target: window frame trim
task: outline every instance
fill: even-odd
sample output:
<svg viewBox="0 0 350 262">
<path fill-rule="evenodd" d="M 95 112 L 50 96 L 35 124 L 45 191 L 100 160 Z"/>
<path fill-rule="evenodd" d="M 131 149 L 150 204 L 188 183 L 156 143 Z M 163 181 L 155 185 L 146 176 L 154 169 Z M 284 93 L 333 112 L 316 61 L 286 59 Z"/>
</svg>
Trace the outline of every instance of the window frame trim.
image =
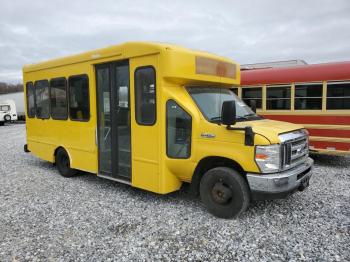
<svg viewBox="0 0 350 262">
<path fill-rule="evenodd" d="M 67 104 L 68 108 L 68 116 L 67 120 L 69 119 L 70 121 L 79 122 L 89 122 L 91 118 L 91 111 L 90 94 L 90 86 L 88 74 L 79 74 L 77 75 L 70 75 L 68 78 L 67 86 L 68 94 L 68 98 L 67 96 L 68 102 Z M 70 106 L 70 93 L 71 95 L 70 80 L 71 78 L 75 78 L 76 77 L 86 77 L 88 86 L 88 94 L 89 112 L 89 117 L 86 119 L 81 120 L 79 119 L 72 119 L 71 116 L 70 111 L 71 113 Z"/>
<path fill-rule="evenodd" d="M 311 111 L 309 112 L 321 111 L 323 110 L 323 106 L 322 102 L 323 98 L 323 82 L 317 81 L 313 81 L 315 82 L 294 82 L 294 104 L 294 111 Z M 308 96 L 298 97 L 296 95 L 298 86 L 316 86 L 319 85 L 321 86 L 321 96 L 315 97 L 306 97 Z M 321 108 L 315 109 L 298 109 L 296 106 L 296 101 L 299 99 L 321 99 Z"/>
<path fill-rule="evenodd" d="M 134 89 L 135 97 L 134 95 L 135 103 L 135 119 L 136 123 L 140 126 L 154 126 L 157 122 L 157 80 L 157 75 L 156 68 L 152 65 L 147 65 L 143 66 L 140 66 L 134 69 Z M 154 83 L 155 87 L 154 90 L 155 104 L 155 108 L 154 121 L 151 123 L 146 124 L 142 123 L 139 122 L 137 118 L 137 81 L 136 74 L 138 70 L 145 69 L 145 68 L 149 68 L 153 69 L 154 73 Z"/>
<path fill-rule="evenodd" d="M 68 95 L 68 81 L 66 77 L 54 77 L 56 78 L 51 78 L 49 81 L 49 88 L 50 106 L 50 115 L 53 120 L 60 120 L 65 121 L 63 120 L 68 120 L 69 116 L 69 112 Z M 51 85 L 51 81 L 56 80 L 61 80 L 59 79 L 64 79 L 65 83 L 66 91 L 66 97 L 65 95 L 66 101 L 66 109 L 67 114 L 66 118 L 54 118 L 52 114 L 51 94 L 51 90 L 52 86 Z"/>
<path fill-rule="evenodd" d="M 34 81 L 28 81 L 30 82 L 26 82 L 26 111 L 27 109 L 26 116 L 31 119 L 37 118 L 36 117 L 36 99 L 35 90 L 35 86 L 33 82 Z M 32 84 L 33 89 L 34 105 L 34 114 L 33 116 L 29 116 L 29 111 L 28 94 L 28 84 Z"/>
<path fill-rule="evenodd" d="M 252 97 L 250 98 L 248 99 L 254 100 L 261 100 L 261 107 L 256 107 L 257 110 L 259 110 L 263 111 L 264 109 L 264 85 L 251 85 L 253 86 L 246 85 L 242 85 L 244 86 L 240 86 L 241 91 L 241 95 L 240 99 L 250 107 L 244 100 L 246 99 L 247 100 L 248 98 L 243 98 L 244 90 L 255 89 L 261 89 L 261 97 Z"/>
<path fill-rule="evenodd" d="M 325 111 L 329 111 L 336 112 L 350 110 L 348 109 L 343 109 L 345 108 L 339 109 L 329 109 L 328 106 L 328 99 L 343 99 L 347 98 L 346 96 L 338 97 L 328 97 L 328 89 L 329 85 L 335 85 L 350 84 L 350 80 L 348 79 L 344 80 L 327 80 L 325 81 L 326 91 L 325 98 L 326 102 L 325 107 Z"/>
<path fill-rule="evenodd" d="M 173 98 L 169 98 L 165 103 L 165 110 L 166 124 L 165 128 L 166 134 L 166 156 L 170 159 L 190 159 L 192 155 L 192 141 L 193 135 L 192 137 L 193 125 L 193 118 L 191 114 L 186 110 Z M 187 157 L 172 157 L 168 155 L 168 116 L 167 118 L 168 114 L 167 106 L 169 101 L 172 101 L 176 103 L 184 112 L 190 116 L 191 122 L 190 140 L 189 151 L 189 156 Z"/>
<path fill-rule="evenodd" d="M 246 105 L 250 107 L 247 102 L 243 101 L 248 99 L 253 100 L 260 100 L 261 102 L 261 107 L 256 107 L 257 110 L 263 110 L 264 106 L 264 93 L 263 86 L 258 86 L 253 85 L 255 86 L 241 86 L 241 99 Z M 251 89 L 261 89 L 261 97 L 255 97 L 243 98 L 244 90 L 248 90 Z"/>
<path fill-rule="evenodd" d="M 44 120 L 50 119 L 51 115 L 51 108 L 50 91 L 50 83 L 48 79 L 44 79 L 40 80 L 36 80 L 34 83 L 34 87 L 35 103 L 35 118 L 39 119 Z M 48 89 L 49 105 L 49 113 L 47 118 L 39 118 L 37 115 L 37 106 L 36 91 L 37 87 L 36 89 L 36 83 L 39 82 L 44 82 L 42 81 L 46 81 L 48 85 Z"/>
<path fill-rule="evenodd" d="M 292 108 L 293 104 L 293 100 L 294 100 L 292 95 L 293 83 L 290 83 L 286 84 L 266 84 L 266 88 L 265 103 L 266 107 L 265 111 L 273 111 L 271 112 L 279 111 L 288 112 L 295 110 L 293 109 Z M 268 93 L 269 89 L 277 88 L 281 88 L 282 87 L 289 87 L 290 89 L 290 97 L 288 98 L 268 98 Z M 290 105 L 289 109 L 272 109 L 268 108 L 268 101 L 271 100 L 279 100 L 281 99 L 286 100 L 290 100 Z"/>
</svg>

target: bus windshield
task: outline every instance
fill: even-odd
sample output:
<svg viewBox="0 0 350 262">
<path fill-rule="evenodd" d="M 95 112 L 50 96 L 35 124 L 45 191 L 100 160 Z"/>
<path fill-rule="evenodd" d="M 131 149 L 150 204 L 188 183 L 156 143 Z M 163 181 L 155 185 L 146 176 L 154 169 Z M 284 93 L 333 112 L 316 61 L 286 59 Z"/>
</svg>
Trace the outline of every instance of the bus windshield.
<svg viewBox="0 0 350 262">
<path fill-rule="evenodd" d="M 188 91 L 195 102 L 206 119 L 211 122 L 220 123 L 221 121 L 221 115 L 222 105 L 224 101 L 230 101 L 234 100 L 236 103 L 236 115 L 237 121 L 257 120 L 262 118 L 258 116 L 242 101 L 230 90 L 226 88 L 210 87 L 189 87 Z"/>
</svg>

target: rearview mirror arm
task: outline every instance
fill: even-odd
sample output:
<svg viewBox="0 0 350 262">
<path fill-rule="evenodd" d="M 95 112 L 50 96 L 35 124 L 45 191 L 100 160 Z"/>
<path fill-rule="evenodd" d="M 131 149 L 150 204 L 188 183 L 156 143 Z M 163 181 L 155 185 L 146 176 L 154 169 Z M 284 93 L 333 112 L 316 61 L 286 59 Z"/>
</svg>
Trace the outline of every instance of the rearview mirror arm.
<svg viewBox="0 0 350 262">
<path fill-rule="evenodd" d="M 245 145 L 250 146 L 254 146 L 254 138 L 255 134 L 252 129 L 252 127 L 248 126 L 247 126 L 243 128 L 237 127 L 233 127 L 230 125 L 229 125 L 225 128 L 228 130 L 236 130 L 245 131 Z"/>
</svg>

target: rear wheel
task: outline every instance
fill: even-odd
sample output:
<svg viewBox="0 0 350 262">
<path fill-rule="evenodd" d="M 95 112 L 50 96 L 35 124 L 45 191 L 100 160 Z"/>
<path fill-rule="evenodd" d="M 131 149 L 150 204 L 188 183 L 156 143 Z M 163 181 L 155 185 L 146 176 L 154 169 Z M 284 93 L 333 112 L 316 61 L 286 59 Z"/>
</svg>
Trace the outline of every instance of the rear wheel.
<svg viewBox="0 0 350 262">
<path fill-rule="evenodd" d="M 62 148 L 61 148 L 57 150 L 55 161 L 60 174 L 65 177 L 71 177 L 76 175 L 77 174 L 77 170 L 71 168 L 70 165 L 70 160 L 67 152 Z"/>
<path fill-rule="evenodd" d="M 4 118 L 5 121 L 7 122 L 11 121 L 11 116 L 9 115 L 5 115 Z"/>
<path fill-rule="evenodd" d="M 217 167 L 206 172 L 200 182 L 200 194 L 202 202 L 205 204 L 209 212 L 218 217 L 223 218 L 231 218 L 236 217 L 246 210 L 250 202 L 250 194 L 248 185 L 244 178 L 237 172 L 231 168 L 223 167 Z"/>
</svg>

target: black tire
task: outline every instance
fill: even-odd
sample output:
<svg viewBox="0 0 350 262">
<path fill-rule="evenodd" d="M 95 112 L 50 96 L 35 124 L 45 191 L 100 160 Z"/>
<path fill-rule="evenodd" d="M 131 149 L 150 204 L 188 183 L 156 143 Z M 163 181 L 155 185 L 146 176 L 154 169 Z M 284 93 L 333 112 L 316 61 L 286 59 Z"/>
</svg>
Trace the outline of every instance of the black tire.
<svg viewBox="0 0 350 262">
<path fill-rule="evenodd" d="M 0 121 L 0 126 L 4 126 L 4 122 L 2 121 Z"/>
<path fill-rule="evenodd" d="M 11 120 L 11 116 L 10 115 L 6 115 L 5 114 L 4 119 L 6 122 L 10 122 Z"/>
<path fill-rule="evenodd" d="M 62 148 L 61 148 L 59 149 L 58 150 L 56 154 L 55 161 L 55 162 L 59 172 L 63 177 L 72 177 L 76 175 L 77 174 L 77 170 L 70 168 L 70 161 L 68 153 Z"/>
<path fill-rule="evenodd" d="M 206 172 L 202 178 L 200 184 L 200 194 L 202 202 L 205 204 L 209 212 L 214 215 L 221 218 L 231 218 L 236 217 L 246 210 L 250 202 L 250 192 L 249 187 L 243 176 L 233 169 L 225 167 L 217 167 Z"/>
</svg>

